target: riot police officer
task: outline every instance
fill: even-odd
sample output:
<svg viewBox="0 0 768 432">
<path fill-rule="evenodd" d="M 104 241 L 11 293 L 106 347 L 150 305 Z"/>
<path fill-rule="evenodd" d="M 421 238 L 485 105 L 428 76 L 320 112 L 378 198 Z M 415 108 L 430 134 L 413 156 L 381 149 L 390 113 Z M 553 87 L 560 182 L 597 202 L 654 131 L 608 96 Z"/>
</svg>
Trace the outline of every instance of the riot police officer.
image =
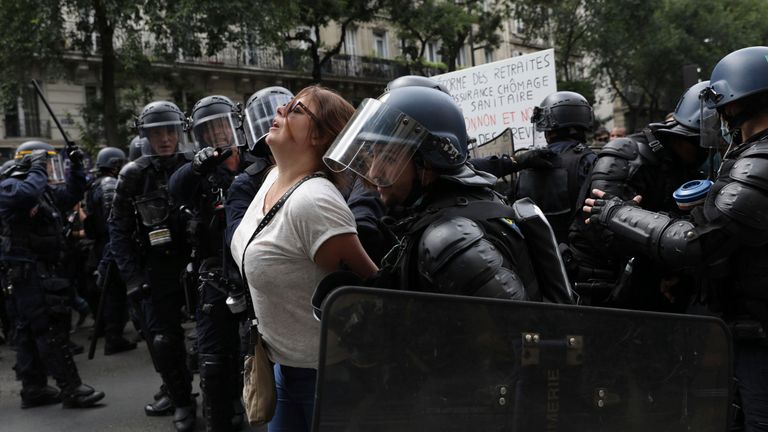
<svg viewBox="0 0 768 432">
<path fill-rule="evenodd" d="M 586 144 L 586 133 L 591 130 L 594 120 L 592 108 L 583 96 L 575 92 L 561 91 L 549 95 L 534 110 L 531 121 L 535 126 L 536 131 L 544 133 L 547 144 L 547 149 L 551 151 L 551 167 L 541 167 L 526 169 L 520 172 L 516 181 L 514 195 L 516 199 L 530 197 L 542 210 L 552 226 L 558 242 L 566 242 L 569 228 L 576 210 L 580 205 L 578 199 L 581 188 L 595 162 L 596 156 Z"/>
<path fill-rule="evenodd" d="M 424 86 L 407 86 L 392 89 L 378 99 L 366 99 L 324 157 L 326 164 L 333 170 L 351 169 L 376 187 L 381 199 L 389 211 L 387 225 L 401 242 L 384 258 L 382 270 L 373 284 L 394 288 L 523 300 L 540 300 L 543 295 L 522 235 L 513 227 L 508 206 L 491 188 L 496 178 L 466 164 L 468 138 L 461 111 L 450 96 L 438 89 Z"/>
<path fill-rule="evenodd" d="M 679 212 L 672 192 L 687 182 L 705 177 L 700 168 L 707 158 L 707 151 L 699 145 L 701 112 L 698 93 L 709 85 L 709 80 L 694 85 L 682 95 L 673 114 L 673 120 L 665 123 L 652 123 L 639 133 L 613 140 L 603 147 L 588 181 L 589 186 L 582 192 L 585 199 L 591 189 L 599 189 L 627 200 L 639 194 L 643 197 L 640 205 L 646 210 L 673 213 Z M 664 273 L 657 265 L 640 256 L 632 256 L 625 240 L 599 226 L 584 224 L 584 217 L 577 217 L 571 226 L 568 259 L 575 288 L 586 304 L 681 312 L 685 306 L 684 295 L 686 291 L 682 280 L 675 289 L 677 296 L 668 295 L 673 304 L 659 291 Z"/>
<path fill-rule="evenodd" d="M 190 253 L 186 239 L 186 214 L 171 197 L 167 188 L 169 178 L 176 169 L 191 159 L 193 146 L 185 140 L 185 117 L 175 104 L 165 101 L 156 101 L 145 106 L 136 123 L 140 136 L 145 139 L 141 157 L 124 166 L 119 175 L 109 223 L 110 248 L 126 286 L 128 297 L 141 322 L 143 336 L 147 342 L 156 369 L 161 375 L 167 394 L 156 402 L 145 407 L 146 415 L 163 415 L 175 410 L 174 425 L 180 431 L 193 430 L 195 421 L 196 405 L 191 393 L 192 376 L 186 366 L 181 307 L 185 299 L 179 277 L 189 259 Z"/>
<path fill-rule="evenodd" d="M 71 314 L 72 288 L 69 280 L 60 276 L 57 266 L 64 252 L 63 212 L 70 209 L 80 200 L 85 189 L 85 177 L 82 164 L 82 152 L 75 147 L 69 149 L 68 156 L 73 165 L 70 174 L 64 185 L 63 166 L 60 156 L 51 145 L 40 141 L 28 141 L 19 146 L 16 153 L 16 165 L 6 178 L 0 182 L 0 216 L 3 221 L 3 253 L 8 289 L 12 294 L 16 314 L 17 372 L 22 382 L 21 400 L 23 408 L 62 402 L 65 407 L 77 408 L 92 406 L 103 398 L 104 394 L 82 383 L 70 350 L 68 332 Z M 48 373 L 52 375 L 61 391 L 46 385 Z"/>
<path fill-rule="evenodd" d="M 590 223 L 600 224 L 628 241 L 634 248 L 667 267 L 687 270 L 698 278 L 697 302 L 706 303 L 711 311 L 720 314 L 731 327 L 734 338 L 734 371 L 742 403 L 746 430 L 768 430 L 768 373 L 765 366 L 768 362 L 768 296 L 764 285 L 768 275 L 765 264 L 768 259 L 768 225 L 765 219 L 768 207 L 768 167 L 765 163 L 768 144 L 768 47 L 756 46 L 734 51 L 719 61 L 712 72 L 709 86 L 701 93 L 702 103 L 716 110 L 716 114 L 702 119 L 702 138 L 710 137 L 730 141 L 717 177 L 703 205 L 692 210 L 690 219 L 676 219 L 662 213 L 651 212 L 599 190 L 594 190 L 584 209 L 590 216 Z M 722 130 L 722 136 L 709 133 Z"/>
<path fill-rule="evenodd" d="M 196 314 L 197 345 L 200 376 L 207 430 L 220 431 L 239 429 L 242 424 L 244 410 L 241 403 L 242 388 L 239 328 L 246 308 L 243 289 L 237 270 L 224 245 L 225 216 L 224 201 L 234 177 L 254 160 L 247 152 L 240 152 L 247 145 L 242 132 L 240 108 L 226 96 L 217 95 L 206 97 L 197 102 L 192 109 L 189 126 L 199 150 L 192 161 L 179 168 L 169 180 L 169 192 L 179 203 L 191 209 L 195 216 L 190 222 L 188 233 L 195 249 L 193 266 L 195 274 L 199 274 L 199 296 Z M 227 305 L 227 298 L 243 302 L 232 308 Z"/>
<path fill-rule="evenodd" d="M 109 271 L 108 266 L 114 266 L 112 255 L 108 250 L 109 244 L 108 221 L 116 189 L 118 174 L 127 161 L 125 154 L 121 149 L 113 147 L 105 147 L 98 152 L 95 167 L 97 177 L 91 182 L 85 197 L 85 207 L 86 217 L 84 225 L 87 236 L 94 241 L 92 254 L 96 260 L 99 277 L 96 284 L 105 291 L 100 295 L 105 296 L 103 311 L 99 311 L 104 322 L 105 342 L 104 355 L 109 355 L 137 348 L 136 343 L 129 341 L 123 337 L 123 331 L 128 319 L 127 314 L 127 302 L 124 285 L 117 274 Z"/>
</svg>

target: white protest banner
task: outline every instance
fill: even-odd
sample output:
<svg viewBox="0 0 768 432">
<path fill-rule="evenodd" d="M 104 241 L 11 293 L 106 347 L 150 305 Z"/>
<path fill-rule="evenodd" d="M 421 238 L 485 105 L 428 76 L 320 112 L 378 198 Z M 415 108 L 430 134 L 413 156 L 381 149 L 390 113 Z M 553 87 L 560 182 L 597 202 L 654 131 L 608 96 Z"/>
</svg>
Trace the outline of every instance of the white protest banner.
<svg viewBox="0 0 768 432">
<path fill-rule="evenodd" d="M 445 87 L 462 109 L 470 138 L 476 138 L 478 147 L 501 133 L 507 128 L 511 129 L 515 148 L 530 147 L 533 143 L 533 125 L 530 121 L 533 109 L 548 95 L 557 91 L 556 83 L 554 49 L 550 49 L 431 77 Z M 543 143 L 543 134 L 537 134 L 535 143 Z"/>
</svg>

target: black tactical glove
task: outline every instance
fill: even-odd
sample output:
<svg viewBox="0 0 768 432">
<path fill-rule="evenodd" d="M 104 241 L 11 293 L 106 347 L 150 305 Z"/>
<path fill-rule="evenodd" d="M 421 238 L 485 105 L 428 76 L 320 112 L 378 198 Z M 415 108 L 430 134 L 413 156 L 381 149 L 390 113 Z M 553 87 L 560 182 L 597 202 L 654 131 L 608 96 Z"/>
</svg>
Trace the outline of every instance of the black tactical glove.
<svg viewBox="0 0 768 432">
<path fill-rule="evenodd" d="M 30 168 L 36 166 L 40 166 L 43 170 L 47 170 L 48 151 L 44 149 L 36 149 L 31 154 L 24 156 L 21 162 L 22 166 L 26 165 Z"/>
<path fill-rule="evenodd" d="M 638 206 L 637 202 L 633 200 L 624 201 L 618 197 L 605 193 L 602 198 L 594 198 L 594 204 L 591 210 L 589 220 L 590 224 L 594 224 L 607 225 L 613 213 L 623 206 Z"/>
<path fill-rule="evenodd" d="M 192 163 L 192 172 L 198 175 L 204 175 L 212 171 L 228 157 L 232 154 L 232 150 L 228 149 L 224 151 L 210 147 L 206 147 L 195 154 Z"/>
<path fill-rule="evenodd" d="M 557 156 L 554 152 L 549 149 L 545 148 L 543 149 L 532 149 L 515 156 L 515 160 L 520 170 L 532 168 L 553 168 L 552 160 Z"/>
<path fill-rule="evenodd" d="M 76 145 L 71 146 L 67 147 L 67 154 L 70 161 L 73 167 L 80 168 L 83 166 L 84 154 L 82 150 Z"/>
</svg>

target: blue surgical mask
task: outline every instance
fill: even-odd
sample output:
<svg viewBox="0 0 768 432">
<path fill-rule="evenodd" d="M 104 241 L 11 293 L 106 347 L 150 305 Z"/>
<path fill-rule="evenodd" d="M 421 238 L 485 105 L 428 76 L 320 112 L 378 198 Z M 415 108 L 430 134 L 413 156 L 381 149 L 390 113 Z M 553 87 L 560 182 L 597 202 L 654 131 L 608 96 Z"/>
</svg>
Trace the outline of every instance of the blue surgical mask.
<svg viewBox="0 0 768 432">
<path fill-rule="evenodd" d="M 726 141 L 729 146 L 733 143 L 733 140 L 736 130 L 731 130 L 725 120 L 721 119 L 721 124 L 720 128 L 722 137 Z"/>
</svg>

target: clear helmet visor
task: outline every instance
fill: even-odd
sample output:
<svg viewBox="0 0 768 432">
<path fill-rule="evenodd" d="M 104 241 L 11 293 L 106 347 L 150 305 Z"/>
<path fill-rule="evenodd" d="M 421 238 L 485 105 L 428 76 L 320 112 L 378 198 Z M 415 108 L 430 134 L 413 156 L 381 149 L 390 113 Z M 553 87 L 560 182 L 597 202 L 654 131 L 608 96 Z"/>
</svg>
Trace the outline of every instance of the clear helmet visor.
<svg viewBox="0 0 768 432">
<path fill-rule="evenodd" d="M 140 137 L 147 139 L 142 141 L 142 156 L 169 157 L 177 154 L 188 153 L 194 153 L 197 149 L 195 143 L 188 141 L 185 133 L 183 123 L 175 121 L 148 124 L 144 124 L 138 127 Z"/>
<path fill-rule="evenodd" d="M 274 118 L 276 116 L 278 107 L 288 104 L 293 99 L 288 95 L 279 93 L 275 93 L 261 97 L 252 102 L 245 110 L 245 118 L 243 123 L 243 127 L 249 150 L 253 150 L 258 140 L 268 132 Z"/>
<path fill-rule="evenodd" d="M 702 98 L 700 101 L 700 145 L 704 148 L 716 149 L 721 147 L 726 144 L 726 139 L 730 138 L 730 134 L 722 130 L 723 123 L 720 115 L 717 110 L 709 108 L 706 100 Z"/>
<path fill-rule="evenodd" d="M 245 145 L 245 141 L 239 127 L 239 120 L 235 113 L 223 113 L 210 116 L 197 121 L 192 128 L 192 136 L 197 148 L 211 147 L 222 149 L 232 148 Z"/>
<path fill-rule="evenodd" d="M 407 115 L 375 99 L 365 99 L 324 156 L 323 161 L 332 170 L 338 173 L 348 168 L 378 187 L 387 187 L 392 185 L 400 176 L 423 142 L 434 137 L 424 127 Z"/>
<path fill-rule="evenodd" d="M 47 161 L 47 165 L 48 183 L 56 184 L 65 182 L 65 169 L 63 160 L 61 154 L 50 155 L 50 152 Z"/>
</svg>

